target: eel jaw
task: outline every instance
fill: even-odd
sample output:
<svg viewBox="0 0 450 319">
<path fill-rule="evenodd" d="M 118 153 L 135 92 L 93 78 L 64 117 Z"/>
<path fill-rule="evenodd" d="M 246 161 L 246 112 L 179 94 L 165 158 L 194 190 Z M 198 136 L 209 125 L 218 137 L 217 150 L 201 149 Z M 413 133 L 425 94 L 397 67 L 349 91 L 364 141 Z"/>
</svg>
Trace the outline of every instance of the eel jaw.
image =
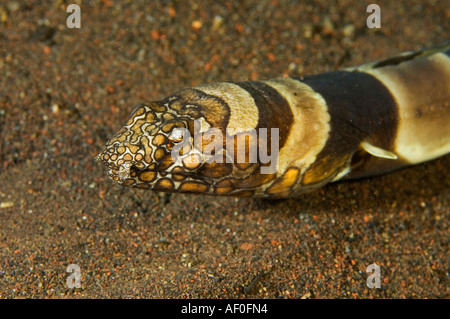
<svg viewBox="0 0 450 319">
<path fill-rule="evenodd" d="M 139 163 L 134 160 L 125 160 L 119 155 L 115 161 L 110 158 L 116 153 L 111 154 L 106 148 L 94 158 L 95 162 L 99 164 L 100 163 L 106 167 L 106 171 L 109 178 L 113 181 L 120 184 L 124 184 L 128 179 L 134 179 L 138 172 L 147 168 L 143 163 Z"/>
</svg>

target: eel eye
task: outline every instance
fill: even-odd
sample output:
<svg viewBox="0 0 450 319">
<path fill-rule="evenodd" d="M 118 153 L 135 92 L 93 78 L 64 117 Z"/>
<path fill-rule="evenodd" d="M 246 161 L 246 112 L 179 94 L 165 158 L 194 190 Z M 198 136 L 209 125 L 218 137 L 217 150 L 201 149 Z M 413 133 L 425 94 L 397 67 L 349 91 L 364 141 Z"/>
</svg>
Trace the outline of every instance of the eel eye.
<svg viewBox="0 0 450 319">
<path fill-rule="evenodd" d="M 185 132 L 186 129 L 182 128 L 174 128 L 168 137 L 169 140 L 173 143 L 177 143 L 183 140 L 183 139 Z"/>
</svg>

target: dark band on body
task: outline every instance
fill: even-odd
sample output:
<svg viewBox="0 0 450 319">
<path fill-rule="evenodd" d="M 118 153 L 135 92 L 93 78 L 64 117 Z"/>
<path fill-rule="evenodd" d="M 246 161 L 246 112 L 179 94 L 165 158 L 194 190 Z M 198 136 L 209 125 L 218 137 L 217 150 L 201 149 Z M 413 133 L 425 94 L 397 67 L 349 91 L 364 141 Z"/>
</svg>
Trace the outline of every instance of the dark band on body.
<svg viewBox="0 0 450 319">
<path fill-rule="evenodd" d="M 288 102 L 276 89 L 264 83 L 256 81 L 250 81 L 248 82 L 243 82 L 235 83 L 248 92 L 252 96 L 259 111 L 258 128 L 267 128 L 268 144 L 268 152 L 270 152 L 270 139 L 271 135 L 270 128 L 279 128 L 279 148 L 281 149 L 284 145 L 293 122 L 293 115 Z"/>
<path fill-rule="evenodd" d="M 326 102 L 330 116 L 330 123 L 331 129 L 329 137 L 324 148 L 319 154 L 314 165 L 321 162 L 321 158 L 331 155 L 337 158 L 345 158 L 356 151 L 362 141 L 366 140 L 378 147 L 392 151 L 397 130 L 398 116 L 398 107 L 395 99 L 383 83 L 371 75 L 363 72 L 356 72 L 336 71 L 305 77 L 302 81 L 323 96 Z"/>
</svg>

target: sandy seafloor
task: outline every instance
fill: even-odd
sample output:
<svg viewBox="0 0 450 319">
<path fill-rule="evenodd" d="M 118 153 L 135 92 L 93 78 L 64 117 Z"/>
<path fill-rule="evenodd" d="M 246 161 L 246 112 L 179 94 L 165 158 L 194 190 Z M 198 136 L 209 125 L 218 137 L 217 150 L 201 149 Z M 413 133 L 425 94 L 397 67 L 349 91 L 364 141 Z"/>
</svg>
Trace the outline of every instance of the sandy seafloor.
<svg viewBox="0 0 450 319">
<path fill-rule="evenodd" d="M 293 199 L 272 201 L 252 198 L 241 199 L 175 194 L 168 199 L 155 192 L 126 188 L 113 184 L 93 159 L 107 140 L 123 124 L 138 103 L 149 100 L 158 100 L 182 88 L 214 81 L 239 81 L 312 74 L 360 64 L 449 40 L 450 10 L 449 1 L 375 1 L 381 8 L 381 30 L 368 29 L 366 7 L 371 1 L 318 1 L 313 3 L 277 0 L 233 1 L 74 1 L 81 4 L 81 29 L 66 28 L 66 1 L 7 1 L 0 4 L 0 289 L 0 298 L 414 298 L 446 298 L 450 297 L 449 266 L 450 156 L 374 178 L 331 184 L 317 191 Z M 368 289 L 366 267 L 374 262 L 381 266 L 381 289 Z M 82 289 L 68 289 L 66 268 L 70 264 L 80 265 Z"/>
</svg>

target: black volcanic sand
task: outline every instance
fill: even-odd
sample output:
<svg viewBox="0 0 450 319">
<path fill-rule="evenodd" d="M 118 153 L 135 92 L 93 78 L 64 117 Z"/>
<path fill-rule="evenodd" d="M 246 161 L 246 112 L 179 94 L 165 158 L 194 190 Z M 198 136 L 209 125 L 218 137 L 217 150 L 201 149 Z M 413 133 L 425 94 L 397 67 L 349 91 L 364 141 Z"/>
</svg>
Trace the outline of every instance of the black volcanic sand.
<svg viewBox="0 0 450 319">
<path fill-rule="evenodd" d="M 82 3 L 81 29 L 66 28 L 66 3 L 59 1 L 40 6 L 14 0 L 0 6 L 0 230 L 0 297 L 63 298 L 378 298 L 449 298 L 449 264 L 450 156 L 386 175 L 358 181 L 336 183 L 294 199 L 273 201 L 250 198 L 239 199 L 177 194 L 167 197 L 151 191 L 123 188 L 109 181 L 103 168 L 94 163 L 93 158 L 112 134 L 125 123 L 130 113 L 139 102 L 160 99 L 182 88 L 214 81 L 238 81 L 313 74 L 384 58 L 402 51 L 420 49 L 449 39 L 450 13 L 447 1 L 377 1 L 382 11 L 381 30 L 368 29 L 366 7 L 372 1 L 319 1 L 314 4 L 292 4 L 282 0 L 234 2 L 149 1 L 137 4 L 133 1 Z M 368 289 L 366 267 L 374 262 L 381 266 L 381 289 Z M 79 264 L 82 289 L 67 289 L 68 264 Z"/>
</svg>

